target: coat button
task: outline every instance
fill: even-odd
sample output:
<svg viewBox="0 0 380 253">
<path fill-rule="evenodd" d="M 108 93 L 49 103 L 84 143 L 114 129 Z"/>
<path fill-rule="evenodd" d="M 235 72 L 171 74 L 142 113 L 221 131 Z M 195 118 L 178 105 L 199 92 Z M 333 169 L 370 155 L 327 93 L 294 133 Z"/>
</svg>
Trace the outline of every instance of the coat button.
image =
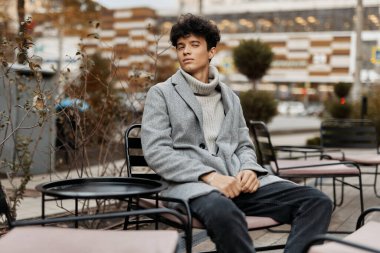
<svg viewBox="0 0 380 253">
<path fill-rule="evenodd" d="M 204 143 L 201 143 L 199 146 L 200 148 L 205 149 L 205 147 L 206 147 Z"/>
</svg>

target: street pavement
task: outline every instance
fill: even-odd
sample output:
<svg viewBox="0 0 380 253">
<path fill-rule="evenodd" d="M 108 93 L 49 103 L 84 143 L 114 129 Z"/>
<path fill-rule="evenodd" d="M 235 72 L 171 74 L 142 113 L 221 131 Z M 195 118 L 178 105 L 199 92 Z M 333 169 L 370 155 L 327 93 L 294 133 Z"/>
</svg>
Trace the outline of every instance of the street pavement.
<svg viewBox="0 0 380 253">
<path fill-rule="evenodd" d="M 321 122 L 320 118 L 312 116 L 293 116 L 279 115 L 274 117 L 272 121 L 267 124 L 269 130 L 272 135 L 281 134 L 285 135 L 291 133 L 310 132 L 319 130 Z"/>
</svg>

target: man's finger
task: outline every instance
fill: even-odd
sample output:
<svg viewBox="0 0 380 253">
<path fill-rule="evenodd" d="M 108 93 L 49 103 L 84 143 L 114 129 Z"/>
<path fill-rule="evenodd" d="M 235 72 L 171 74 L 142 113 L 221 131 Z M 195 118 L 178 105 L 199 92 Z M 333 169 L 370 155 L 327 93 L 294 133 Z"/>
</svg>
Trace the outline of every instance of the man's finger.
<svg viewBox="0 0 380 253">
<path fill-rule="evenodd" d="M 254 183 L 252 190 L 251 188 L 251 193 L 256 192 L 260 185 L 260 181 L 258 179 L 256 183 L 255 181 L 255 185 Z"/>
<path fill-rule="evenodd" d="M 242 179 L 242 175 L 243 177 L 242 172 L 241 170 L 236 176 L 236 178 L 241 184 Z"/>
<path fill-rule="evenodd" d="M 241 181 L 240 179 L 241 185 L 247 185 L 247 183 L 250 178 L 250 174 L 245 172 L 246 171 L 242 171 L 241 174 Z"/>
</svg>

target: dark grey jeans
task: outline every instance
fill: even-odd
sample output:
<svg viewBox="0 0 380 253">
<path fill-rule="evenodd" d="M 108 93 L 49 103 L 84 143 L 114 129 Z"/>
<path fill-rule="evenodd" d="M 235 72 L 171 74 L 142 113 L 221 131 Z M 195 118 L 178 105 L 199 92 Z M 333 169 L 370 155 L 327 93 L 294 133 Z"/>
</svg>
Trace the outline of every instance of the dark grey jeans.
<svg viewBox="0 0 380 253">
<path fill-rule="evenodd" d="M 270 217 L 281 223 L 291 224 L 291 231 L 284 252 L 291 253 L 300 253 L 307 242 L 315 235 L 326 232 L 331 219 L 332 209 L 332 202 L 326 195 L 317 189 L 307 186 L 301 186 L 288 182 L 277 182 L 272 184 L 259 188 L 257 192 L 248 194 L 242 194 L 232 200 L 215 191 L 203 196 L 194 199 L 190 201 L 190 207 L 194 217 L 198 218 L 203 223 L 207 230 L 208 234 L 216 246 L 218 253 L 251 253 L 255 252 L 253 244 L 248 232 L 247 226 L 244 215 L 261 216 Z"/>
</svg>

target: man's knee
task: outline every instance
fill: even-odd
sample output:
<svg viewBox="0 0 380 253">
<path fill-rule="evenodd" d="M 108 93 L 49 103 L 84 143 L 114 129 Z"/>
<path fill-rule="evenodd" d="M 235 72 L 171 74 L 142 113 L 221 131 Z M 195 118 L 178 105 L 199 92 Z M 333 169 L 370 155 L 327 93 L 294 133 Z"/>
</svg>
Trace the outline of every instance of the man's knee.
<svg viewBox="0 0 380 253">
<path fill-rule="evenodd" d="M 244 219 L 244 215 L 242 211 L 229 199 L 226 198 L 226 201 L 218 201 L 212 204 L 214 212 L 213 211 L 214 219 L 223 219 L 221 220 L 229 219 L 233 219 L 237 218 Z"/>
<path fill-rule="evenodd" d="M 201 210 L 202 214 L 204 220 L 208 220 L 208 222 L 226 224 L 227 226 L 228 221 L 235 220 L 241 222 L 245 221 L 245 217 L 242 211 L 229 199 L 223 196 L 219 193 L 214 192 L 200 202 L 196 205 L 202 204 Z"/>
<path fill-rule="evenodd" d="M 321 206 L 323 206 L 325 211 L 327 212 L 332 213 L 333 209 L 333 203 L 332 201 L 328 196 L 324 195 L 324 196 L 320 198 Z"/>
<path fill-rule="evenodd" d="M 332 213 L 333 207 L 333 203 L 331 199 L 324 193 L 321 191 L 317 189 L 313 188 L 313 192 L 311 200 L 319 210 L 323 209 L 324 212 L 328 213 Z"/>
</svg>

